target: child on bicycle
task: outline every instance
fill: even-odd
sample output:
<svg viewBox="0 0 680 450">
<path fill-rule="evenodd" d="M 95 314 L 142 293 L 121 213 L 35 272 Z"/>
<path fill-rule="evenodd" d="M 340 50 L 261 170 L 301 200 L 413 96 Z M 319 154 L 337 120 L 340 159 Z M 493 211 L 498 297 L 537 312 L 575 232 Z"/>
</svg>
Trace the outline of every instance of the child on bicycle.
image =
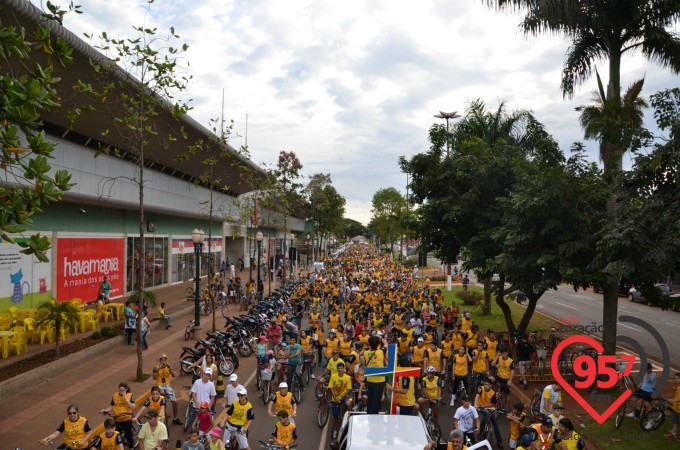
<svg viewBox="0 0 680 450">
<path fill-rule="evenodd" d="M 106 449 L 110 449 L 123 450 L 123 439 L 121 434 L 116 429 L 116 421 L 112 418 L 107 418 L 104 422 L 105 431 L 98 436 L 91 445 L 90 448 L 95 448 L 99 450 Z"/>
<path fill-rule="evenodd" d="M 210 450 L 225 450 L 224 442 L 222 440 L 222 431 L 220 427 L 215 427 L 211 429 L 209 435 L 210 437 L 208 443 Z"/>
<path fill-rule="evenodd" d="M 210 410 L 210 404 L 207 402 L 203 402 L 200 404 L 200 408 L 190 428 L 198 428 L 199 432 L 199 436 L 203 437 L 209 434 L 213 427 L 213 418 L 212 414 Z"/>
</svg>

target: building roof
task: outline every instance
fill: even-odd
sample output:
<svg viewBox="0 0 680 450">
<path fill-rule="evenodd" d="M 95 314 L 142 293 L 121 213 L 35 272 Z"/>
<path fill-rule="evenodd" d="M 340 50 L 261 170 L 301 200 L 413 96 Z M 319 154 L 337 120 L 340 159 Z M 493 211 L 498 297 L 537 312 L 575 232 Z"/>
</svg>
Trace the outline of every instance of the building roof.
<svg viewBox="0 0 680 450">
<path fill-rule="evenodd" d="M 55 66 L 55 75 L 63 80 L 57 85 L 64 106 L 41 115 L 46 131 L 58 134 L 67 139 L 72 139 L 84 145 L 97 149 L 99 140 L 106 145 L 120 149 L 124 154 L 126 147 L 124 137 L 112 131 L 104 139 L 102 132 L 116 129 L 111 113 L 97 112 L 87 112 L 78 117 L 70 128 L 67 113 L 73 107 L 86 105 L 88 99 L 69 90 L 79 80 L 96 86 L 98 82 L 90 65 L 90 60 L 105 64 L 114 64 L 94 48 L 55 21 L 46 21 L 42 16 L 42 11 L 34 6 L 27 0 L 2 0 L 3 7 L 0 11 L 0 19 L 5 26 L 12 25 L 24 28 L 29 37 L 37 24 L 50 28 L 53 36 L 63 38 L 74 50 L 74 63 L 64 68 Z M 157 120 L 159 138 L 151 141 L 145 153 L 145 166 L 189 180 L 199 177 L 207 171 L 200 158 L 192 158 L 187 161 L 178 161 L 177 157 L 186 152 L 187 146 L 201 139 L 206 141 L 215 135 L 188 115 L 183 116 L 180 120 L 188 136 L 187 140 L 168 141 L 165 137 L 176 132 L 171 129 L 177 126 L 169 111 L 171 105 L 166 102 L 168 108 L 166 113 Z M 234 196 L 248 192 L 253 189 L 251 179 L 265 176 L 264 170 L 240 154 L 232 147 L 227 145 L 229 158 L 215 169 L 214 179 L 221 179 L 224 187 Z M 48 62 L 46 56 L 37 51 L 30 56 L 45 67 Z M 121 80 L 132 78 L 119 68 L 114 75 Z M 12 69 L 20 71 L 23 65 L 18 64 Z M 113 102 L 116 98 L 108 98 L 107 103 Z M 251 178 L 242 177 L 247 172 Z"/>
</svg>

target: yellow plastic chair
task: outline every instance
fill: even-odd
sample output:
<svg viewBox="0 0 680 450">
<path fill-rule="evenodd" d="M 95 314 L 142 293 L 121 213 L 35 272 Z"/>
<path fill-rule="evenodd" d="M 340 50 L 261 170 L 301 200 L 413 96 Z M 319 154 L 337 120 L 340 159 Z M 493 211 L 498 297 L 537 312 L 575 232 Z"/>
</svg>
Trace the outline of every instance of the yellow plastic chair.
<svg viewBox="0 0 680 450">
<path fill-rule="evenodd" d="M 7 319 L 7 320 L 11 320 L 12 318 L 11 314 L 8 312 L 0 312 L 0 321 Z"/>
<path fill-rule="evenodd" d="M 49 335 L 50 331 L 49 327 L 42 325 L 40 325 L 36 326 L 32 339 L 33 338 L 32 342 L 35 342 L 36 338 L 36 335 L 39 339 L 41 345 L 44 344 L 46 338 L 47 338 L 49 343 L 50 341 L 51 343 Z"/>
<path fill-rule="evenodd" d="M 111 310 L 106 307 L 106 305 L 98 305 L 99 316 L 101 321 L 106 322 L 111 321 L 113 316 Z"/>
<path fill-rule="evenodd" d="M 9 344 L 10 350 L 14 350 L 18 356 L 20 355 L 22 350 L 27 352 L 27 341 L 29 337 L 27 331 L 22 333 L 17 333 L 11 340 Z"/>
<path fill-rule="evenodd" d="M 12 322 L 11 318 L 0 318 L 0 331 L 8 331 L 12 324 Z"/>
<path fill-rule="evenodd" d="M 35 320 L 31 318 L 25 318 L 23 322 L 23 324 L 26 328 L 28 336 L 28 338 L 30 338 L 32 343 L 36 342 L 35 341 L 39 336 L 36 332 Z"/>
<path fill-rule="evenodd" d="M 24 326 L 15 326 L 10 329 L 10 330 L 18 334 L 22 334 L 26 332 L 26 327 Z"/>
<path fill-rule="evenodd" d="M 16 321 L 17 317 L 16 313 L 18 309 L 19 308 L 13 307 L 9 307 L 8 310 L 12 320 L 15 321 Z"/>
<path fill-rule="evenodd" d="M 92 312 L 87 322 L 88 326 L 88 329 L 90 329 L 93 331 L 98 329 L 99 325 L 99 315 L 92 310 L 91 309 Z"/>
</svg>

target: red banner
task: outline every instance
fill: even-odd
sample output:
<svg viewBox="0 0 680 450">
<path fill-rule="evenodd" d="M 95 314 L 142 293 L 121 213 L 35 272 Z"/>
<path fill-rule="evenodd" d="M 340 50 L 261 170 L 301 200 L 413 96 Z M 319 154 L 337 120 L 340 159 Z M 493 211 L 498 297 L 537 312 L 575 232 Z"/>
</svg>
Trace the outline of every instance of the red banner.
<svg viewBox="0 0 680 450">
<path fill-rule="evenodd" d="M 123 296 L 124 238 L 66 238 L 58 237 L 57 242 L 57 253 L 56 300 L 61 301 L 68 301 L 74 298 L 80 298 L 85 302 L 91 302 L 97 299 L 100 284 L 106 275 L 111 286 L 110 298 Z"/>
</svg>

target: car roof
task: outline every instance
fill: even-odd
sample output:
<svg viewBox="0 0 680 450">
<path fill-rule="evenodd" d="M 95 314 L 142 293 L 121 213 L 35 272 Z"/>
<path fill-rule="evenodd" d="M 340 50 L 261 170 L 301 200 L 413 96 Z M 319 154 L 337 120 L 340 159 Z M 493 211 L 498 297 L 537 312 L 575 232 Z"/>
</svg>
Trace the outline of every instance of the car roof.
<svg viewBox="0 0 680 450">
<path fill-rule="evenodd" d="M 429 441 L 425 425 L 420 415 L 415 416 L 372 414 L 350 415 L 348 423 L 348 444 L 345 448 L 349 450 L 374 450 L 379 447 L 395 450 L 405 450 L 422 449 Z"/>
</svg>

